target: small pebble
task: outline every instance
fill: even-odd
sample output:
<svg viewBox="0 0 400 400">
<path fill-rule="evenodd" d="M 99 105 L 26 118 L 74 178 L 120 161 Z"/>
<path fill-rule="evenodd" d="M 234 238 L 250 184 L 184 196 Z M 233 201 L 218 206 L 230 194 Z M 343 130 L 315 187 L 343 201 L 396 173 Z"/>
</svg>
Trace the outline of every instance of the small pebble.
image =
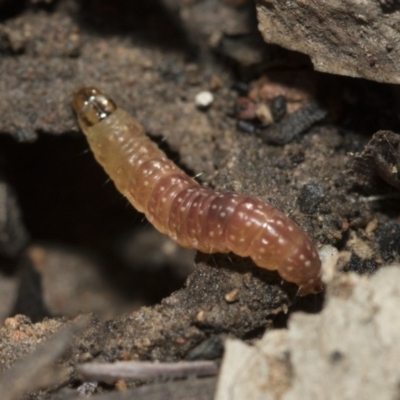
<svg viewBox="0 0 400 400">
<path fill-rule="evenodd" d="M 239 120 L 236 125 L 238 130 L 243 132 L 246 133 L 253 134 L 257 132 L 257 128 L 255 124 L 254 123 L 249 121 Z"/>
<path fill-rule="evenodd" d="M 221 357 L 223 353 L 224 349 L 223 341 L 223 336 L 216 335 L 212 335 L 190 350 L 184 359 L 192 361 L 197 360 L 212 360 Z"/>
<path fill-rule="evenodd" d="M 96 392 L 98 387 L 98 383 L 96 382 L 84 382 L 84 383 L 77 387 L 77 391 L 79 394 L 80 395 L 85 397 L 89 397 Z"/>
<path fill-rule="evenodd" d="M 196 320 L 199 322 L 203 322 L 205 320 L 206 316 L 206 315 L 205 311 L 202 310 L 198 312 L 196 316 Z"/>
<path fill-rule="evenodd" d="M 257 107 L 255 113 L 257 117 L 263 124 L 267 125 L 271 125 L 274 121 L 273 114 L 272 116 L 271 110 L 265 103 L 261 103 L 257 105 Z"/>
<path fill-rule="evenodd" d="M 233 289 L 232 291 L 226 294 L 225 294 L 224 298 L 227 303 L 232 303 L 236 301 L 238 297 L 238 289 Z"/>
<path fill-rule="evenodd" d="M 303 185 L 301 192 L 298 200 L 299 202 L 300 211 L 305 214 L 313 215 L 318 213 L 320 204 L 324 201 L 325 195 L 323 187 L 318 184 L 311 183 Z"/>
<path fill-rule="evenodd" d="M 278 95 L 272 99 L 270 106 L 271 113 L 275 122 L 278 122 L 286 115 L 287 111 L 287 104 L 286 99 L 283 95 Z"/>
<path fill-rule="evenodd" d="M 195 103 L 198 108 L 203 110 L 208 108 L 213 102 L 214 101 L 214 97 L 212 93 L 208 91 L 202 91 L 197 94 L 195 98 Z"/>
</svg>

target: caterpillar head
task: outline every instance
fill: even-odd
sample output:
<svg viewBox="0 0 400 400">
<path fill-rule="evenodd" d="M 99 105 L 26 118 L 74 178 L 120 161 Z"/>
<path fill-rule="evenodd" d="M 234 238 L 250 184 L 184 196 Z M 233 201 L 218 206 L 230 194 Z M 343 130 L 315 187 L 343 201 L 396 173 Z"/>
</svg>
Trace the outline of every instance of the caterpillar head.
<svg viewBox="0 0 400 400">
<path fill-rule="evenodd" d="M 87 87 L 80 90 L 74 94 L 73 99 L 72 106 L 78 117 L 79 123 L 83 130 L 83 128 L 92 126 L 98 123 L 114 112 L 116 108 L 115 104 L 109 97 L 105 95 L 99 90 L 93 87 Z"/>
</svg>

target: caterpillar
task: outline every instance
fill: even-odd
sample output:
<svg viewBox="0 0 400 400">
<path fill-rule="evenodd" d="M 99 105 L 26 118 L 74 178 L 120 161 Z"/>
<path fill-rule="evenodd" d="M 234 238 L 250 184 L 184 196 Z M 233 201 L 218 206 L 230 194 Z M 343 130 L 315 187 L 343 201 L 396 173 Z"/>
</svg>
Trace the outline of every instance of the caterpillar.
<svg viewBox="0 0 400 400">
<path fill-rule="evenodd" d="M 172 162 L 145 133 L 144 128 L 128 113 L 115 105 L 111 99 L 94 87 L 80 89 L 74 96 L 72 104 L 81 129 L 84 133 L 95 157 L 113 181 L 117 188 L 137 210 L 145 214 L 148 220 L 156 229 L 165 234 L 180 245 L 187 248 L 193 248 L 205 253 L 227 253 L 232 252 L 243 257 L 250 257 L 257 266 L 269 270 L 277 270 L 282 279 L 300 286 L 297 294 L 301 296 L 319 292 L 322 288 L 321 273 L 321 262 L 316 249 L 310 239 L 297 224 L 271 205 L 258 199 L 241 194 L 208 189 L 203 187 Z"/>
</svg>

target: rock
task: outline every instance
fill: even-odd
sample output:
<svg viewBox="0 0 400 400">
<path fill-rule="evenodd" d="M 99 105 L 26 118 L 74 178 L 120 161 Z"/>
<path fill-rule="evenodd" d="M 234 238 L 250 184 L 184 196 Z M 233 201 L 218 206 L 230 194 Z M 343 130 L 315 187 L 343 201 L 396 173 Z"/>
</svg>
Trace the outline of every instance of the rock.
<svg viewBox="0 0 400 400">
<path fill-rule="evenodd" d="M 371 0 L 360 1 L 356 0 L 343 0 L 339 1 L 321 0 L 310 2 L 293 2 L 277 0 L 257 0 L 257 10 L 260 30 L 266 42 L 280 45 L 288 49 L 305 53 L 310 56 L 316 70 L 330 73 L 363 78 L 386 83 L 400 83 L 400 44 L 397 39 L 399 34 L 398 27 L 400 20 L 400 10 L 398 2 L 390 2 Z"/>
<path fill-rule="evenodd" d="M 217 392 L 216 400 L 234 399 L 271 399 L 280 398 L 284 400 L 315 399 L 349 400 L 354 398 L 388 400 L 398 397 L 399 389 L 400 372 L 397 367 L 400 354 L 398 335 L 400 328 L 400 269 L 398 265 L 384 268 L 369 279 L 353 274 L 340 275 L 328 286 L 327 301 L 324 309 L 321 314 L 313 315 L 302 313 L 293 314 L 289 321 L 288 330 L 269 331 L 253 348 L 237 340 L 227 340 Z"/>
</svg>

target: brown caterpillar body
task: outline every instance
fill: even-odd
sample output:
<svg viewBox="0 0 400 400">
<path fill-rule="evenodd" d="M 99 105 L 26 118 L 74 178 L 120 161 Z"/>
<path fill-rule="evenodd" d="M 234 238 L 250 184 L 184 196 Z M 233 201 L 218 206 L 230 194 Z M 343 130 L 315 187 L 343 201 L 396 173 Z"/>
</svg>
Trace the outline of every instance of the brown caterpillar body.
<svg viewBox="0 0 400 400">
<path fill-rule="evenodd" d="M 202 187 L 179 168 L 146 136 L 143 128 L 133 117 L 123 110 L 116 107 L 112 100 L 95 88 L 85 88 L 75 94 L 73 104 L 81 128 L 84 133 L 97 160 L 104 168 L 119 190 L 137 210 L 144 213 L 149 221 L 161 232 L 166 234 L 183 247 L 194 248 L 206 253 L 220 252 L 225 253 L 232 252 L 243 257 L 250 257 L 257 266 L 270 270 L 277 270 L 282 278 L 299 286 L 299 296 L 320 291 L 322 287 L 321 276 L 321 263 L 315 247 L 311 241 L 294 222 L 268 203 L 241 194 L 211 190 Z"/>
</svg>

